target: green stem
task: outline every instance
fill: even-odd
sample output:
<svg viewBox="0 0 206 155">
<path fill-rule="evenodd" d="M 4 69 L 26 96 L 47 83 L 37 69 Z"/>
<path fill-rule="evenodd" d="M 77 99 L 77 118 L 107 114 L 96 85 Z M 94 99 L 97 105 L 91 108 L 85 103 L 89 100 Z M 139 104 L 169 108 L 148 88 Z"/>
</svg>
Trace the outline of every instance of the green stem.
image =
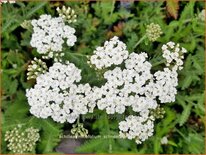
<svg viewBox="0 0 206 155">
<path fill-rule="evenodd" d="M 164 59 L 162 60 L 152 64 L 152 68 L 153 67 L 157 66 L 166 62 Z"/>
<path fill-rule="evenodd" d="M 186 19 L 183 23 L 185 24 L 192 21 L 192 19 Z"/>
<path fill-rule="evenodd" d="M 71 55 L 82 56 L 82 57 L 86 57 L 88 56 L 80 53 L 72 53 L 70 52 Z"/>
<path fill-rule="evenodd" d="M 146 33 L 135 45 L 133 48 L 134 50 L 146 37 Z"/>
<path fill-rule="evenodd" d="M 109 123 L 108 115 L 105 111 L 105 123 L 108 135 L 109 134 L 110 134 L 110 130 Z M 109 147 L 108 151 L 110 152 L 108 153 L 112 153 L 112 143 L 111 138 L 108 138 Z M 110 136 L 110 135 L 109 135 L 109 136 Z"/>
<path fill-rule="evenodd" d="M 80 122 L 80 117 L 78 117 L 77 122 L 78 127 Z"/>
<path fill-rule="evenodd" d="M 116 1 L 114 0 L 112 2 L 112 7 L 110 13 L 110 18 L 112 16 L 115 4 Z"/>
<path fill-rule="evenodd" d="M 187 141 L 188 141 L 187 137 L 186 139 L 185 136 L 180 130 L 176 129 L 177 132 Z"/>
</svg>

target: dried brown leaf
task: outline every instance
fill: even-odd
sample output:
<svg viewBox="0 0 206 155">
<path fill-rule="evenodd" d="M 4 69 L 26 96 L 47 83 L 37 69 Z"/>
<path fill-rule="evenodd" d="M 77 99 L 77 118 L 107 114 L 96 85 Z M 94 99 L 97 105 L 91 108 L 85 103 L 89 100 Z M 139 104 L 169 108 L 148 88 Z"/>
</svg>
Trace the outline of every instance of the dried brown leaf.
<svg viewBox="0 0 206 155">
<path fill-rule="evenodd" d="M 178 15 L 179 3 L 178 4 L 179 0 L 167 0 L 166 2 L 168 3 L 166 4 L 167 6 L 166 5 L 167 11 L 173 18 L 177 19 Z"/>
</svg>

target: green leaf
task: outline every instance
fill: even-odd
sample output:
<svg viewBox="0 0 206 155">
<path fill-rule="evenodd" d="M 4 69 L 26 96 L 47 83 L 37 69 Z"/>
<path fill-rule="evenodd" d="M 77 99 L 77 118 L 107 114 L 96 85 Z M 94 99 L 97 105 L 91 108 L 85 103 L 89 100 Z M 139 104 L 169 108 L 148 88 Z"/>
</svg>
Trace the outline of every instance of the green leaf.
<svg viewBox="0 0 206 155">
<path fill-rule="evenodd" d="M 42 129 L 41 139 L 39 143 L 38 144 L 37 148 L 39 152 L 44 153 L 44 154 L 49 153 L 55 151 L 52 149 L 57 146 L 60 140 L 60 136 L 62 132 L 61 127 L 62 129 L 63 125 L 58 123 L 54 123 L 53 120 L 47 119 L 46 120 L 35 118 L 31 124 L 31 125 L 35 124 Z"/>
<path fill-rule="evenodd" d="M 168 140 L 168 144 L 173 146 L 178 147 L 176 143 L 172 141 Z"/>
<path fill-rule="evenodd" d="M 202 135 L 195 133 L 189 133 L 189 135 L 187 139 L 188 140 L 187 142 L 187 146 L 190 153 L 201 154 L 205 153 L 204 152 L 204 145 L 205 147 L 204 141 L 204 137 Z"/>
<path fill-rule="evenodd" d="M 195 2 L 193 1 L 191 1 L 188 3 L 187 4 L 184 8 L 184 9 L 181 14 L 180 20 L 184 20 L 193 18 L 194 16 L 194 8 Z"/>
<path fill-rule="evenodd" d="M 87 153 L 92 153 L 96 151 L 97 150 L 96 148 L 98 147 L 100 149 L 102 149 L 102 144 L 103 146 L 105 142 L 106 144 L 107 142 L 108 141 L 102 138 L 96 138 L 98 139 L 94 139 L 87 141 L 82 145 L 76 149 L 77 154 L 78 153 L 82 152 Z M 101 148 L 99 147 L 100 146 L 101 146 Z"/>
<path fill-rule="evenodd" d="M 103 24 L 109 25 L 113 23 L 118 19 L 118 15 L 117 13 L 113 13 L 115 1 L 113 0 L 114 1 L 102 2 L 97 2 L 97 3 L 92 5 L 92 6 L 95 10 L 95 14 L 102 19 L 103 19 Z"/>
<path fill-rule="evenodd" d="M 18 81 L 16 79 L 10 83 L 9 88 L 9 92 L 10 94 L 14 94 L 17 90 L 18 85 Z"/>
<path fill-rule="evenodd" d="M 25 92 L 19 91 L 18 90 L 15 100 L 12 102 L 5 102 L 6 106 L 5 104 L 5 109 L 4 109 L 5 111 L 4 116 L 6 120 L 9 119 L 14 119 L 12 120 L 19 119 L 26 117 L 29 111 L 29 106 L 26 102 Z"/>
<path fill-rule="evenodd" d="M 34 7 L 33 8 L 29 10 L 29 13 L 28 11 L 25 17 L 27 20 L 29 18 L 35 13 L 39 10 L 43 8 L 41 7 L 43 7 L 47 4 L 49 3 L 46 1 L 42 2 L 32 2 L 35 3 Z"/>
<path fill-rule="evenodd" d="M 202 84 L 204 81 L 202 83 L 202 79 L 204 74 L 204 56 L 203 51 L 199 51 L 194 55 L 189 55 L 186 60 L 185 63 L 184 67 L 180 74 L 180 77 L 179 88 L 180 86 L 182 90 L 186 89 L 195 84 L 200 84 L 202 86 L 203 86 Z"/>
<path fill-rule="evenodd" d="M 191 112 L 192 104 L 190 103 L 187 105 L 185 105 L 184 109 L 181 115 L 180 116 L 179 121 L 179 125 L 182 126 L 188 119 Z"/>
<path fill-rule="evenodd" d="M 191 76 L 187 76 L 186 78 L 185 76 L 184 82 L 183 80 L 181 88 L 184 89 L 189 87 L 193 81 L 193 78 L 195 78 Z"/>
<path fill-rule="evenodd" d="M 153 152 L 157 154 L 161 152 L 161 145 L 160 141 L 162 137 L 166 134 L 173 128 L 174 128 L 177 123 L 176 118 L 176 113 L 173 111 L 167 108 L 165 109 L 166 111 L 166 116 L 162 121 L 157 124 L 156 125 L 155 130 L 155 134 L 153 138 L 154 138 L 153 145 Z"/>
</svg>

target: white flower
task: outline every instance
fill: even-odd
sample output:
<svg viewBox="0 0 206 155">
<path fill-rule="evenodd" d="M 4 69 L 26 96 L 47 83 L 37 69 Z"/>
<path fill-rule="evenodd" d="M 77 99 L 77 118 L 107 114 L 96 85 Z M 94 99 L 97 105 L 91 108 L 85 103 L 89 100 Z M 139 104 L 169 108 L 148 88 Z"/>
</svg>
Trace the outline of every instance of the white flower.
<svg viewBox="0 0 206 155">
<path fill-rule="evenodd" d="M 154 84 L 154 89 L 152 90 L 148 90 L 156 96 L 158 96 L 161 103 L 174 102 L 175 100 L 175 96 L 177 92 L 176 87 L 178 84 L 178 82 L 176 70 L 172 70 L 172 71 L 167 68 L 164 68 L 164 71 L 159 71 L 154 74 L 156 81 Z"/>
<path fill-rule="evenodd" d="M 135 139 L 137 144 L 139 144 L 144 141 L 149 137 L 153 135 L 154 127 L 154 122 L 147 118 L 148 119 L 146 119 L 142 117 L 130 115 L 124 120 L 126 121 L 121 121 L 119 124 L 120 133 L 120 137 L 125 138 L 131 139 Z"/>
<path fill-rule="evenodd" d="M 95 51 L 94 50 L 94 55 L 90 57 L 90 62 L 93 66 L 94 64 L 96 68 L 99 69 L 107 68 L 113 65 L 118 65 L 122 63 L 128 56 L 128 51 L 126 50 L 126 46 L 123 42 L 119 41 L 118 37 L 114 36 L 116 37 L 114 37 L 108 41 L 105 42 L 103 47 L 97 47 Z"/>
<path fill-rule="evenodd" d="M 168 144 L 168 140 L 166 136 L 164 136 L 163 138 L 162 136 L 161 143 L 162 144 Z"/>
<path fill-rule="evenodd" d="M 61 52 L 63 47 L 63 44 L 65 39 L 67 40 L 66 42 L 68 46 L 73 46 L 76 41 L 77 40 L 75 34 L 74 36 L 75 30 L 75 29 L 65 24 L 62 18 L 61 17 L 55 18 L 53 18 L 49 15 L 41 15 L 39 20 L 32 20 L 31 23 L 33 27 L 33 31 L 32 38 L 30 43 L 32 47 L 36 47 L 37 48 L 37 52 L 41 54 L 46 54 L 51 51 L 54 52 Z"/>
<path fill-rule="evenodd" d="M 166 60 L 167 63 L 166 66 L 170 67 L 171 65 L 173 70 L 181 70 L 182 68 L 183 63 L 182 59 L 184 58 L 183 54 L 187 52 L 185 48 L 181 48 L 180 49 L 179 44 L 175 44 L 174 42 L 168 42 L 168 43 L 162 46 L 163 56 Z"/>
<path fill-rule="evenodd" d="M 51 116 L 53 120 L 61 123 L 67 122 L 72 123 L 78 118 L 80 114 L 85 114 L 88 112 L 88 108 L 90 108 L 90 112 L 94 107 L 92 103 L 94 102 L 91 99 L 91 87 L 88 85 L 90 84 L 80 85 L 75 84 L 81 80 L 81 76 L 80 73 L 82 72 L 71 63 L 67 63 L 66 65 L 59 63 L 54 63 L 53 67 L 50 67 L 48 72 L 37 77 L 37 84 L 32 88 L 27 90 L 26 95 L 28 99 L 29 104 L 31 107 L 30 112 L 37 117 L 42 118 L 47 118 Z"/>
<path fill-rule="evenodd" d="M 125 121 L 121 121 L 119 124 L 119 129 L 124 132 L 127 132 L 129 128 L 128 123 Z"/>
</svg>

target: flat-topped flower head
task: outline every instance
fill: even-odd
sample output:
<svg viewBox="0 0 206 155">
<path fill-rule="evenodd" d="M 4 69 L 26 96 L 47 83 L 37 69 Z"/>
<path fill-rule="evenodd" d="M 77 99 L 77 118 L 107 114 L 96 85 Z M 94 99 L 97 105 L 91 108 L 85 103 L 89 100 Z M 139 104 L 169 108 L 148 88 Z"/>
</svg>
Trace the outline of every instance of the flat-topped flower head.
<svg viewBox="0 0 206 155">
<path fill-rule="evenodd" d="M 130 115 L 124 120 L 126 121 L 122 121 L 119 123 L 120 137 L 123 138 L 134 139 L 138 145 L 139 144 L 140 144 L 147 139 L 153 135 L 154 129 L 154 123 L 151 119 L 137 116 Z"/>
<path fill-rule="evenodd" d="M 56 63 L 51 67 L 50 67 L 48 72 L 37 77 L 36 81 L 37 81 L 36 85 L 32 89 L 27 89 L 26 94 L 30 107 L 31 105 L 30 112 L 38 118 L 45 118 L 52 117 L 54 121 L 62 123 L 67 122 L 72 123 L 78 118 L 80 114 L 85 114 L 90 111 L 94 108 L 93 102 L 91 100 L 91 88 L 89 84 L 81 85 L 83 84 L 77 85 L 77 84 L 81 79 L 81 71 L 74 64 L 67 62 L 67 64 Z"/>
<path fill-rule="evenodd" d="M 41 54 L 46 54 L 51 51 L 56 52 L 61 52 L 63 48 L 63 45 L 66 39 L 66 44 L 69 46 L 73 46 L 77 39 L 75 35 L 74 36 L 75 30 L 75 29 L 67 25 L 66 26 L 62 17 L 55 17 L 53 18 L 49 15 L 41 15 L 39 19 L 37 20 L 32 20 L 31 23 L 33 27 L 33 32 L 31 42 L 30 41 L 31 46 L 37 48 L 37 52 Z"/>
</svg>

